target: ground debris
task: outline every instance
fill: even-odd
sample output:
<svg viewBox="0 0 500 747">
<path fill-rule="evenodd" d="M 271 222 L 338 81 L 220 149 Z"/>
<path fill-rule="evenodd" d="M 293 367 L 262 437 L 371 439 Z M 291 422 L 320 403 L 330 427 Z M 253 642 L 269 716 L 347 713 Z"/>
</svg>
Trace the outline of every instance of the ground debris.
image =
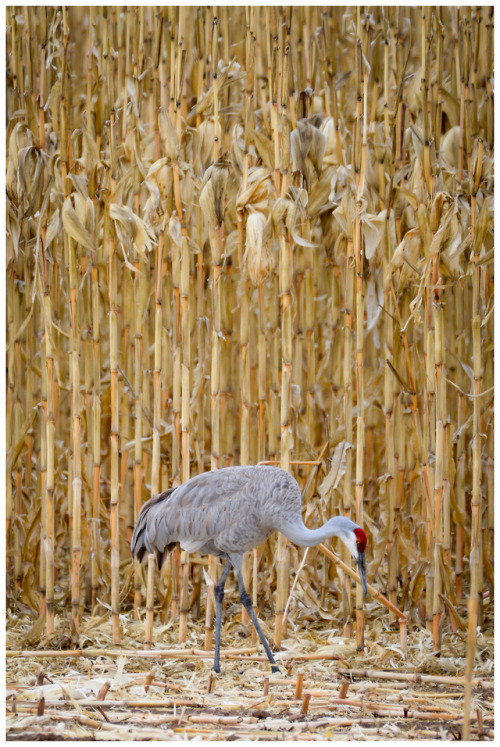
<svg viewBox="0 0 500 747">
<path fill-rule="evenodd" d="M 177 645 L 173 629 L 164 629 L 155 647 L 146 653 L 141 647 L 140 625 L 124 614 L 125 632 L 120 649 L 112 648 L 108 618 L 93 626 L 92 648 L 72 653 L 33 649 L 7 658 L 7 740 L 136 740 L 175 741 L 182 739 L 249 741 L 284 739 L 288 741 L 420 739 L 460 739 L 463 715 L 465 647 L 461 639 L 451 633 L 443 635 L 441 667 L 439 657 L 432 656 L 432 636 L 424 630 L 414 630 L 408 637 L 408 657 L 393 656 L 399 632 L 372 624 L 366 635 L 364 652 L 358 653 L 350 640 L 333 633 L 327 621 L 317 621 L 305 630 L 297 626 L 276 656 L 288 674 L 270 675 L 266 656 L 240 638 L 238 626 L 234 620 L 222 652 L 222 673 L 214 680 L 212 692 L 206 692 L 212 665 L 212 653 L 202 651 L 202 624 L 192 620 L 192 630 L 185 648 Z M 493 640 L 484 635 L 483 656 L 476 662 L 471 738 L 493 740 Z M 7 652 L 15 651 L 31 621 L 19 617 L 7 632 Z M 309 697 L 306 713 L 302 710 L 306 693 Z"/>
</svg>

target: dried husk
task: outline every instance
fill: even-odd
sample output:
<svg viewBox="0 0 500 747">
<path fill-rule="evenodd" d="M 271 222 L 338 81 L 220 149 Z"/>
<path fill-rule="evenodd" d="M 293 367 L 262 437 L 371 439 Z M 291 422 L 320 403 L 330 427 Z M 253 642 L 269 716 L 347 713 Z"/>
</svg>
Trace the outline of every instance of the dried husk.
<svg viewBox="0 0 500 747">
<path fill-rule="evenodd" d="M 251 212 L 248 216 L 246 222 L 246 249 L 244 259 L 245 267 L 249 274 L 253 284 L 257 285 L 262 282 L 274 269 L 275 265 L 275 251 L 272 242 L 272 237 L 269 235 L 265 238 L 266 216 L 259 212 Z"/>
</svg>

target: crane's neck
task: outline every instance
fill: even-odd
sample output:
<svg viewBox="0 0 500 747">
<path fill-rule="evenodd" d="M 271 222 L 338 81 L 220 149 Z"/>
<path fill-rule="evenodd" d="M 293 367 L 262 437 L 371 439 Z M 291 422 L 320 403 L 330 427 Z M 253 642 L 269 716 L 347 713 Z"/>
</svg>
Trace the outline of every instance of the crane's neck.
<svg viewBox="0 0 500 747">
<path fill-rule="evenodd" d="M 288 539 L 296 545 L 310 547 L 315 546 L 327 539 L 333 536 L 338 536 L 351 549 L 350 544 L 353 537 L 353 530 L 358 526 L 346 517 L 340 516 L 331 518 L 322 526 L 317 529 L 309 529 L 304 525 L 302 521 L 294 523 L 285 523 L 279 529 Z"/>
</svg>

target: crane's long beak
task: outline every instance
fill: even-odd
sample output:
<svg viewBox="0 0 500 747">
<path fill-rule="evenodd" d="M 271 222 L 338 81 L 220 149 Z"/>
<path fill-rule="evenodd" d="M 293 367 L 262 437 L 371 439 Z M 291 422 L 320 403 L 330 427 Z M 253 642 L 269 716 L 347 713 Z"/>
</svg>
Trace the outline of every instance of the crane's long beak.
<svg viewBox="0 0 500 747">
<path fill-rule="evenodd" d="M 367 579 L 366 575 L 365 552 L 359 552 L 356 562 L 357 562 L 362 588 L 363 593 L 363 597 L 366 597 L 367 591 Z"/>
</svg>

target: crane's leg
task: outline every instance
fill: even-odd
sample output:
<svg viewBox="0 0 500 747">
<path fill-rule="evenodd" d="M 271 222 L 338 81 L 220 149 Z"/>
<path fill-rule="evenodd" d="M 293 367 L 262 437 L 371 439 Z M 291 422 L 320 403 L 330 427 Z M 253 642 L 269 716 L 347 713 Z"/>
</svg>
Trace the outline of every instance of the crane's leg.
<svg viewBox="0 0 500 747">
<path fill-rule="evenodd" d="M 271 665 L 272 672 L 280 672 L 261 627 L 253 608 L 250 596 L 245 588 L 242 573 L 242 556 L 237 556 L 231 555 L 230 558 L 233 565 L 236 570 L 240 594 L 240 601 L 244 606 L 256 630 L 263 645 Z"/>
<path fill-rule="evenodd" d="M 214 592 L 216 605 L 216 627 L 215 646 L 214 663 L 213 668 L 215 672 L 220 673 L 220 658 L 219 654 L 220 650 L 221 623 L 222 611 L 222 602 L 224 595 L 224 588 L 231 566 L 231 562 L 226 559 L 220 578 L 214 588 Z"/>
</svg>

